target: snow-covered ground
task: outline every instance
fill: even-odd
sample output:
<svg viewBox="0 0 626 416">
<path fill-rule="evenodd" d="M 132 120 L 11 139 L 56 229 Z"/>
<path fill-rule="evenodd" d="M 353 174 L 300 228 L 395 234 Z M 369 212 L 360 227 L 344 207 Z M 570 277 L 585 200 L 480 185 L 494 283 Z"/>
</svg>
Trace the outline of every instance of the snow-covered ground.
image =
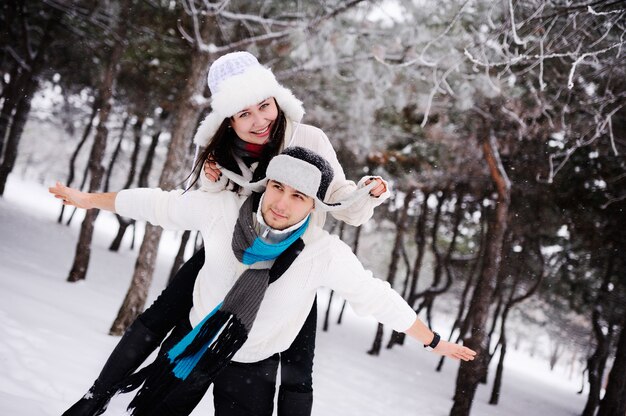
<svg viewBox="0 0 626 416">
<path fill-rule="evenodd" d="M 105 213 L 98 217 L 89 273 L 86 280 L 78 283 L 65 282 L 73 258 L 80 220 L 71 227 L 56 224 L 60 206 L 43 186 L 10 177 L 4 198 L 0 198 L 0 374 L 0 415 L 22 415 L 27 416 L 58 415 L 86 391 L 118 339 L 107 334 L 130 282 L 136 254 L 128 250 L 128 241 L 118 254 L 106 250 L 118 226 L 113 216 Z M 315 397 L 313 414 L 317 416 L 336 415 L 407 415 L 446 416 L 451 406 L 458 363 L 447 362 L 441 374 L 434 371 L 438 358 L 410 339 L 404 347 L 383 351 L 378 358 L 366 354 L 375 333 L 376 321 L 357 317 L 348 310 L 341 326 L 333 325 L 327 333 L 318 331 L 314 377 Z M 577 394 L 580 380 L 569 380 L 567 369 L 558 367 L 551 373 L 546 362 L 534 360 L 520 352 L 511 351 L 507 358 L 500 406 L 487 405 L 491 384 L 479 387 L 471 414 L 483 416 L 519 416 L 528 414 L 558 416 L 581 414 L 585 398 Z M 154 298 L 164 286 L 177 245 L 177 235 L 165 233 L 150 297 Z M 130 397 L 117 396 L 105 414 L 123 414 Z M 212 403 L 208 394 L 193 415 L 212 415 Z M 327 304 L 328 294 L 321 291 L 319 296 L 320 318 Z M 336 300 L 334 317 L 341 305 Z"/>
</svg>

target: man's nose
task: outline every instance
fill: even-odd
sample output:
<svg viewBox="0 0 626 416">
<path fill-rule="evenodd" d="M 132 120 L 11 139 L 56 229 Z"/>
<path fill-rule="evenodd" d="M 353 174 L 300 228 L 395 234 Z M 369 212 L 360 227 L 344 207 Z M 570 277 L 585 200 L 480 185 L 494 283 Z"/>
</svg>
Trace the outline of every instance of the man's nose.
<svg viewBox="0 0 626 416">
<path fill-rule="evenodd" d="M 275 207 L 278 209 L 282 211 L 286 210 L 288 206 L 288 197 L 286 193 L 283 193 L 280 198 L 277 199 L 275 203 Z"/>
</svg>

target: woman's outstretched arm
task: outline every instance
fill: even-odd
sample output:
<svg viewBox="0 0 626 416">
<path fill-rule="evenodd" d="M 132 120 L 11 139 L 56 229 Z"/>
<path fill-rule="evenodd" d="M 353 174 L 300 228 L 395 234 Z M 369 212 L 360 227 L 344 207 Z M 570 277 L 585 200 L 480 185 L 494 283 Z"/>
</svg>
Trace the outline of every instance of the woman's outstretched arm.
<svg viewBox="0 0 626 416">
<path fill-rule="evenodd" d="M 49 188 L 49 192 L 53 194 L 57 198 L 62 200 L 63 204 L 73 206 L 84 209 L 101 209 L 115 212 L 115 200 L 118 192 L 100 193 L 93 193 L 83 192 L 77 189 L 71 188 L 64 185 L 57 181 L 55 185 Z"/>
</svg>

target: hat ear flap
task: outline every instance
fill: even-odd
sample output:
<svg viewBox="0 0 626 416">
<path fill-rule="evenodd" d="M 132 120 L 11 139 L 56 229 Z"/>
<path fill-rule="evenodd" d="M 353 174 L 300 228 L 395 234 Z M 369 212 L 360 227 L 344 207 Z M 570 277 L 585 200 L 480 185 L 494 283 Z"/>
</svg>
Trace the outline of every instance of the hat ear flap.
<svg viewBox="0 0 626 416">
<path fill-rule="evenodd" d="M 219 114 L 217 112 L 213 111 L 205 117 L 205 119 L 201 122 L 195 135 L 194 136 L 193 142 L 197 145 L 202 147 L 207 146 L 210 140 L 215 134 L 219 128 L 225 117 L 223 117 Z"/>
</svg>

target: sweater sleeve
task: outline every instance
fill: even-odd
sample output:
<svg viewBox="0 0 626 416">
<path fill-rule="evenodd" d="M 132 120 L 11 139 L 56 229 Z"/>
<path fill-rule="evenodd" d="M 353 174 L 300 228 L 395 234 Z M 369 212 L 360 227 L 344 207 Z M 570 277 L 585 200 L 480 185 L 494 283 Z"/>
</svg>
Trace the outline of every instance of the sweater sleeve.
<svg viewBox="0 0 626 416">
<path fill-rule="evenodd" d="M 198 190 L 205 192 L 214 193 L 220 192 L 226 189 L 226 185 L 227 181 L 226 177 L 222 175 L 218 181 L 213 182 L 207 178 L 203 170 L 200 175 L 198 180 L 200 184 Z"/>
<path fill-rule="evenodd" d="M 176 230 L 199 230 L 207 221 L 216 208 L 217 199 L 209 193 L 198 191 L 193 191 L 185 193 L 181 190 L 166 191 L 156 188 L 138 188 L 119 191 L 115 201 L 116 212 L 120 215 L 138 220 L 147 221 L 154 225 L 160 226 L 165 229 Z"/>
<path fill-rule="evenodd" d="M 326 134 L 321 129 L 306 125 L 300 125 L 297 130 L 293 145 L 303 146 L 315 151 L 325 158 L 332 166 L 334 173 L 334 178 L 330 185 L 327 195 L 328 201 L 332 203 L 348 198 L 352 192 L 363 186 L 368 177 L 362 179 L 357 186 L 352 180 L 346 179 L 343 169 L 338 160 L 335 152 Z M 345 222 L 350 225 L 358 226 L 364 223 L 372 217 L 374 208 L 382 204 L 390 195 L 389 186 L 386 181 L 387 192 L 377 198 L 367 195 L 356 201 L 351 205 L 345 209 L 331 212 L 331 215 L 337 219 Z"/>
<path fill-rule="evenodd" d="M 348 246 L 335 236 L 329 236 L 334 240 L 329 245 L 333 249 L 326 251 L 330 257 L 327 270 L 323 274 L 324 286 L 328 286 L 349 302 L 353 310 L 360 316 L 366 316 L 371 315 L 381 323 L 388 325 L 398 332 L 403 332 L 411 326 L 417 317 L 416 313 L 400 295 L 392 288 L 388 282 L 375 278 L 369 270 L 365 270 L 361 263 Z"/>
</svg>

